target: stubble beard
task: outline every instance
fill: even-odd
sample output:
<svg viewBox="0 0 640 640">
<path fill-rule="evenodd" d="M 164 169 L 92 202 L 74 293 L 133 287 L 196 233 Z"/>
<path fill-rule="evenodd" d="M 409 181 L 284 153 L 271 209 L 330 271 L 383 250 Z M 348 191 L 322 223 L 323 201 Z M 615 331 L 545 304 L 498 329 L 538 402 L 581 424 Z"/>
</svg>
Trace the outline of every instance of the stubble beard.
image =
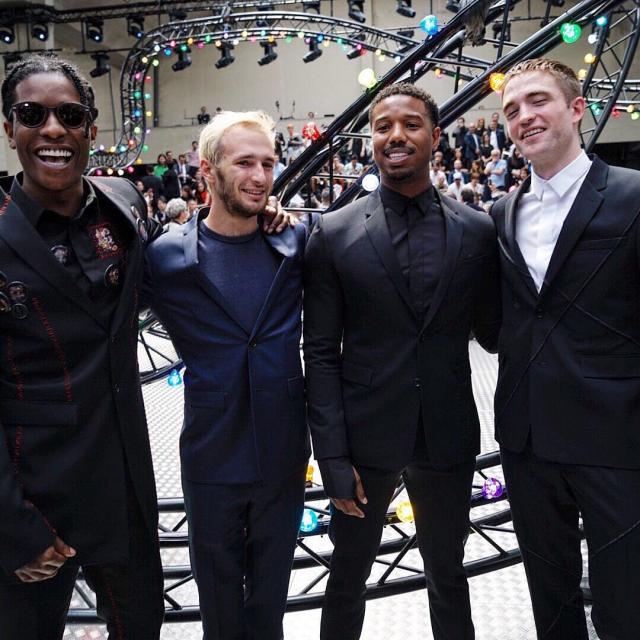
<svg viewBox="0 0 640 640">
<path fill-rule="evenodd" d="M 217 194 L 223 203 L 226 210 L 231 216 L 248 219 L 254 217 L 263 212 L 266 206 L 268 196 L 265 194 L 263 203 L 255 205 L 255 209 L 246 206 L 237 198 L 233 192 L 233 188 L 228 183 L 220 171 L 216 170 L 216 177 L 217 179 L 215 187 Z"/>
</svg>

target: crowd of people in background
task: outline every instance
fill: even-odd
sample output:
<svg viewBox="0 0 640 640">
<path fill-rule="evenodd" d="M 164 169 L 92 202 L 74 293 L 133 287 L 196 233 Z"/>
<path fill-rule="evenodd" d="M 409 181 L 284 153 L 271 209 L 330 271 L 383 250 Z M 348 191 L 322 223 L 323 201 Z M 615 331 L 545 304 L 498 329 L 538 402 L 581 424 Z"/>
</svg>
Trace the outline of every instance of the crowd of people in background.
<svg viewBox="0 0 640 640">
<path fill-rule="evenodd" d="M 488 211 L 495 201 L 517 187 L 529 174 L 529 164 L 510 141 L 496 111 L 487 125 L 484 117 L 467 123 L 464 117 L 459 117 L 452 131 L 441 135 L 439 145 L 434 151 L 430 167 L 431 182 L 439 192 L 460 201 L 477 210 Z M 145 174 L 135 184 L 144 195 L 151 215 L 172 229 L 187 221 L 200 206 L 209 206 L 211 198 L 208 187 L 200 169 L 198 142 L 194 140 L 189 150 L 175 157 L 171 150 L 159 154 L 155 165 L 146 165 Z M 333 158 L 331 167 L 327 163 L 291 203 L 292 207 L 325 209 L 355 180 L 369 171 L 372 161 L 371 147 L 367 135 L 350 139 Z M 274 179 L 311 144 L 312 140 L 296 129 L 294 123 L 288 123 L 283 131 L 277 132 L 275 149 L 277 157 Z M 199 124 L 209 124 L 211 117 L 203 106 L 198 116 Z M 214 115 L 223 111 L 218 106 Z"/>
</svg>

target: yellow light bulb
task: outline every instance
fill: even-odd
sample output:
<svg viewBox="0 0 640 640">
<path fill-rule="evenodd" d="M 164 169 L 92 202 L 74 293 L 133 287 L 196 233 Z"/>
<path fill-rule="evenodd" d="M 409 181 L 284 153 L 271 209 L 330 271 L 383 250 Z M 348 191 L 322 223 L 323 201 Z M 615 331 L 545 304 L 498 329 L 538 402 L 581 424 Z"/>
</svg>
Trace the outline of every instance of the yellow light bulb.
<svg viewBox="0 0 640 640">
<path fill-rule="evenodd" d="M 396 514 L 401 522 L 408 523 L 414 522 L 414 516 L 412 506 L 410 501 L 402 501 L 397 505 L 396 510 Z"/>
<path fill-rule="evenodd" d="M 489 82 L 490 86 L 493 91 L 497 92 L 501 91 L 501 89 L 505 79 L 505 74 L 499 73 L 493 73 L 490 75 Z"/>
</svg>

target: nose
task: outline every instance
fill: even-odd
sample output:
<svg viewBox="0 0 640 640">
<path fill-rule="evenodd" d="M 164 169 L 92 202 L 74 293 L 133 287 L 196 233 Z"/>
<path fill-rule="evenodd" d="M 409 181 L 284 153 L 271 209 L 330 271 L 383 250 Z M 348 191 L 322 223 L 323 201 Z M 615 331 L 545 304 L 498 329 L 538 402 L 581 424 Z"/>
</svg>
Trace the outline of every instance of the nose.
<svg viewBox="0 0 640 640">
<path fill-rule="evenodd" d="M 406 140 L 405 130 L 403 125 L 401 122 L 397 122 L 392 125 L 390 129 L 388 138 L 389 142 L 401 142 Z"/>
<path fill-rule="evenodd" d="M 45 137 L 51 138 L 53 139 L 63 137 L 66 133 L 66 129 L 57 118 L 55 112 L 51 111 L 48 114 L 46 119 L 40 129 L 40 133 Z"/>
<path fill-rule="evenodd" d="M 534 115 L 533 111 L 525 104 L 520 106 L 518 113 L 518 120 L 520 124 L 525 125 L 529 123 L 533 119 Z"/>
</svg>

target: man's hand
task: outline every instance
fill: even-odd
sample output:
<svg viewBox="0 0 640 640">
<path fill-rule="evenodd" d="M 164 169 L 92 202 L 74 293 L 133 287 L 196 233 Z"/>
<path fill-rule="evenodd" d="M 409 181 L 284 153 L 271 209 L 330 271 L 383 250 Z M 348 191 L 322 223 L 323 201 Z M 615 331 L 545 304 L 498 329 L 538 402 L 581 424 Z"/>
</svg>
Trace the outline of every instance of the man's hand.
<svg viewBox="0 0 640 640">
<path fill-rule="evenodd" d="M 268 234 L 275 232 L 279 234 L 288 226 L 295 227 L 297 223 L 297 218 L 293 215 L 283 210 L 275 196 L 269 196 L 264 213 L 263 231 Z"/>
<path fill-rule="evenodd" d="M 48 547 L 43 553 L 34 560 L 15 571 L 16 576 L 23 582 L 28 583 L 43 581 L 54 577 L 58 571 L 68 559 L 76 555 L 76 551 L 65 543 L 58 537 L 56 537 L 52 546 Z"/>
<path fill-rule="evenodd" d="M 347 515 L 348 515 L 360 518 L 364 518 L 365 516 L 361 509 L 357 505 L 355 499 L 343 499 L 331 498 L 331 501 L 335 507 Z M 360 476 L 355 467 L 352 467 L 356 482 L 356 497 L 358 502 L 362 504 L 367 504 L 367 499 L 363 487 Z"/>
</svg>

